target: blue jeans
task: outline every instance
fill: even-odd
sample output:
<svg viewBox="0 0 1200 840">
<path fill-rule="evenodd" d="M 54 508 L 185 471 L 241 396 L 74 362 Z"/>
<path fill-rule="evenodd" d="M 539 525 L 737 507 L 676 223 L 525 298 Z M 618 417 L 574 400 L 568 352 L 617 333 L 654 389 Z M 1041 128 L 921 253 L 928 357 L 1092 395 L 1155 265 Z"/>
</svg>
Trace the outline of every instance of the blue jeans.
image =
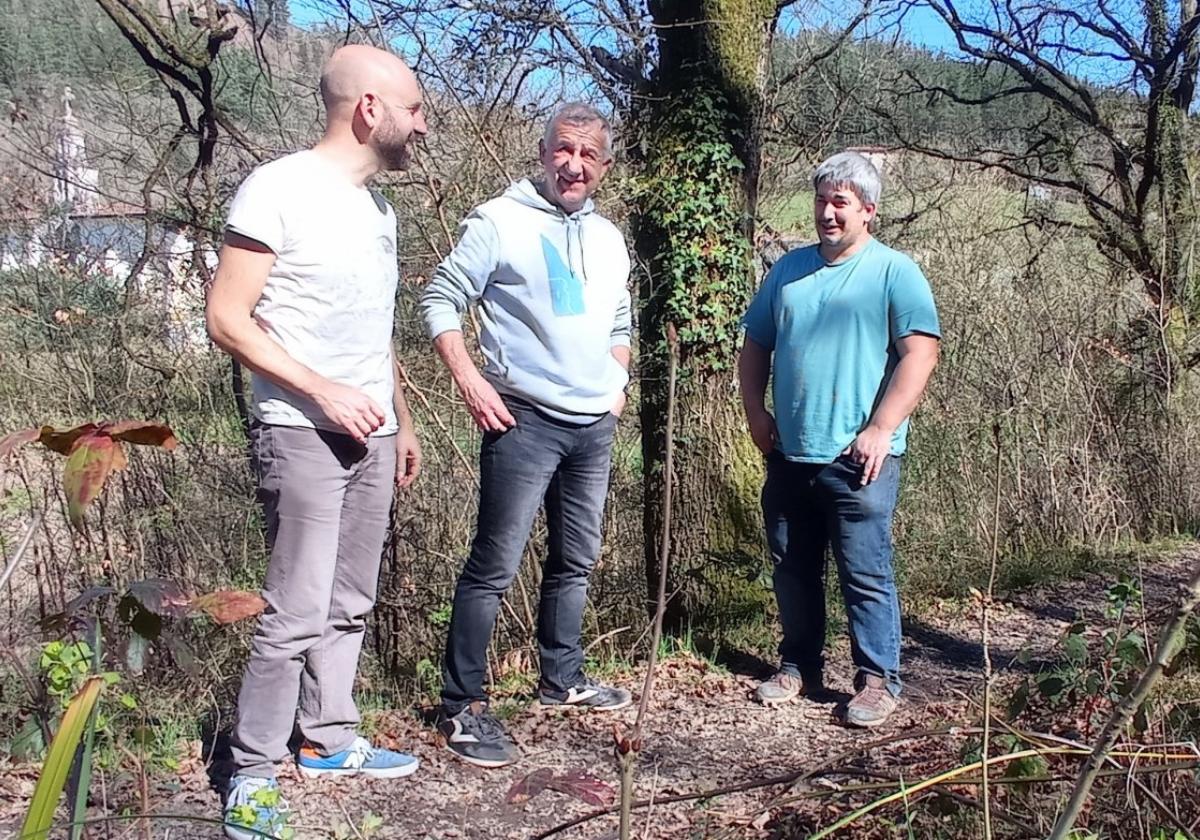
<svg viewBox="0 0 1200 840">
<path fill-rule="evenodd" d="M 828 464 L 791 463 L 775 452 L 767 460 L 767 476 L 762 495 L 766 533 L 774 567 L 774 585 L 784 634 L 779 650 L 784 671 L 812 678 L 822 674 L 826 622 L 824 578 L 827 546 L 832 547 L 847 615 L 853 662 L 859 673 L 884 677 L 892 694 L 900 694 L 899 659 L 901 631 L 899 601 L 894 577 L 891 524 L 898 493 L 900 458 L 889 455 L 876 481 L 864 487 L 860 482 L 862 468 L 843 456 Z"/>
<path fill-rule="evenodd" d="M 600 553 L 603 509 L 608 490 L 612 442 L 618 419 L 612 413 L 583 426 L 544 416 L 527 403 L 506 397 L 505 402 L 518 424 L 503 433 L 485 432 L 480 455 L 480 495 L 477 530 L 469 556 L 457 583 L 444 658 L 442 703 L 452 715 L 474 700 L 485 699 L 486 653 L 502 598 L 517 573 L 536 513 L 545 504 L 548 540 L 541 587 L 537 634 L 543 686 L 561 692 L 577 684 L 583 677 L 582 623 L 589 575 Z"/>
</svg>

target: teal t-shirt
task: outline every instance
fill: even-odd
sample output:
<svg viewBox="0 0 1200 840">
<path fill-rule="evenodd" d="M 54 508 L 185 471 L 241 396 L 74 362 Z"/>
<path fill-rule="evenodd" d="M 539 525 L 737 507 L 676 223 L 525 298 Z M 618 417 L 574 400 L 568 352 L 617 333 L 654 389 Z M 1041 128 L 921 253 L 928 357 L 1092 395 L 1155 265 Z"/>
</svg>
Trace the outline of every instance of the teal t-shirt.
<svg viewBox="0 0 1200 840">
<path fill-rule="evenodd" d="M 912 259 L 872 239 L 846 262 L 827 265 L 815 245 L 790 251 L 773 266 L 751 303 L 744 319 L 747 337 L 773 353 L 773 400 L 781 454 L 789 460 L 812 463 L 831 463 L 866 426 L 898 360 L 895 340 L 917 333 L 940 338 L 940 327 L 929 283 Z M 891 453 L 898 456 L 906 450 L 908 420 L 893 433 Z"/>
</svg>

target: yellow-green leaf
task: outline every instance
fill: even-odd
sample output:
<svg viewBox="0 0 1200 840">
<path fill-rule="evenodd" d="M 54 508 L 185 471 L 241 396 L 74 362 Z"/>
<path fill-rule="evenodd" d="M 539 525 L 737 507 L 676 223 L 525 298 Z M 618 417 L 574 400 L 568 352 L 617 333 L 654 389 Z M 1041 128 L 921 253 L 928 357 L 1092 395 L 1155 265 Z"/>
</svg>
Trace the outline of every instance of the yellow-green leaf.
<svg viewBox="0 0 1200 840">
<path fill-rule="evenodd" d="M 46 840 L 76 751 L 104 684 L 104 679 L 98 675 L 87 679 L 71 701 L 65 712 L 58 731 L 54 737 L 33 794 L 20 836 L 26 840 Z"/>
<path fill-rule="evenodd" d="M 121 445 L 103 432 L 88 432 L 78 437 L 73 444 L 65 466 L 63 485 L 67 497 L 69 518 L 76 528 L 82 528 L 84 510 L 99 494 L 110 473 L 115 469 L 123 469 L 126 463 Z"/>
</svg>

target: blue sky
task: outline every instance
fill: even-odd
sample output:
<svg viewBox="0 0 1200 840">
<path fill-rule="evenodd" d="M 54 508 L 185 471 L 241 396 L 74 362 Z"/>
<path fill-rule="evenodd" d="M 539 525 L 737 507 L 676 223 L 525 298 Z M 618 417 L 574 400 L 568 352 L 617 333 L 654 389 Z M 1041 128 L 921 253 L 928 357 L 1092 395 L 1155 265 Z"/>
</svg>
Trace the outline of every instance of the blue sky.
<svg viewBox="0 0 1200 840">
<path fill-rule="evenodd" d="M 924 6 L 904 4 L 905 11 L 899 19 L 895 14 L 877 14 L 862 25 L 855 36 L 861 38 L 878 37 L 893 38 L 898 19 L 902 38 L 915 46 L 950 56 L 960 55 L 954 36 L 938 15 Z M 808 29 L 837 28 L 856 10 L 857 3 L 818 1 L 814 3 L 794 5 L 780 21 L 780 30 L 783 34 L 793 35 Z M 1117 84 L 1125 80 L 1130 65 L 1102 57 L 1087 58 L 1074 55 L 1054 56 L 1054 61 L 1072 74 L 1103 84 Z M 344 17 L 331 13 L 335 4 L 327 0 L 289 0 L 292 22 L 305 28 L 322 22 L 344 25 Z M 595 21 L 595 15 L 587 13 L 587 3 L 579 0 L 563 0 L 563 8 L 580 20 L 581 37 L 588 43 L 606 44 L 608 40 L 603 27 L 584 25 Z M 1108 0 L 1107 6 L 1127 22 L 1133 31 L 1140 31 L 1140 14 L 1136 0 Z M 993 4 L 985 0 L 959 0 L 957 5 L 964 17 L 988 20 L 995 14 Z M 411 60 L 419 54 L 418 43 L 393 31 L 391 46 Z M 369 22 L 374 18 L 368 0 L 351 0 L 360 21 Z M 449 17 L 452 13 L 459 23 L 471 20 L 470 3 L 463 1 L 456 12 L 446 12 L 448 27 L 454 26 Z M 1078 46 L 1100 49 L 1104 45 L 1084 40 L 1085 36 L 1077 28 L 1069 37 Z M 431 39 L 442 37 L 445 32 L 430 32 Z M 1177 14 L 1177 4 L 1172 1 L 1170 12 Z M 1020 6 L 1028 13 L 1036 6 Z M 1064 8 L 1071 9 L 1070 3 L 1063 3 Z M 486 0 L 478 7 L 486 9 Z"/>
</svg>

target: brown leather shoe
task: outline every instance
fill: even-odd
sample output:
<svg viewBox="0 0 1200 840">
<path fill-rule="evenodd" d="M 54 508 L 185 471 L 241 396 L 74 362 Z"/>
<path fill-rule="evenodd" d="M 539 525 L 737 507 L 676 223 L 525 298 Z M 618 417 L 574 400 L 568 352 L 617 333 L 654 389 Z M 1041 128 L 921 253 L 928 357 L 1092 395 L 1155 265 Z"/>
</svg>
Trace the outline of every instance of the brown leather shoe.
<svg viewBox="0 0 1200 840">
<path fill-rule="evenodd" d="M 898 706 L 897 698 L 888 690 L 886 680 L 874 675 L 864 674 L 860 675 L 861 687 L 847 705 L 845 715 L 845 722 L 850 726 L 870 728 L 882 725 Z"/>
</svg>

